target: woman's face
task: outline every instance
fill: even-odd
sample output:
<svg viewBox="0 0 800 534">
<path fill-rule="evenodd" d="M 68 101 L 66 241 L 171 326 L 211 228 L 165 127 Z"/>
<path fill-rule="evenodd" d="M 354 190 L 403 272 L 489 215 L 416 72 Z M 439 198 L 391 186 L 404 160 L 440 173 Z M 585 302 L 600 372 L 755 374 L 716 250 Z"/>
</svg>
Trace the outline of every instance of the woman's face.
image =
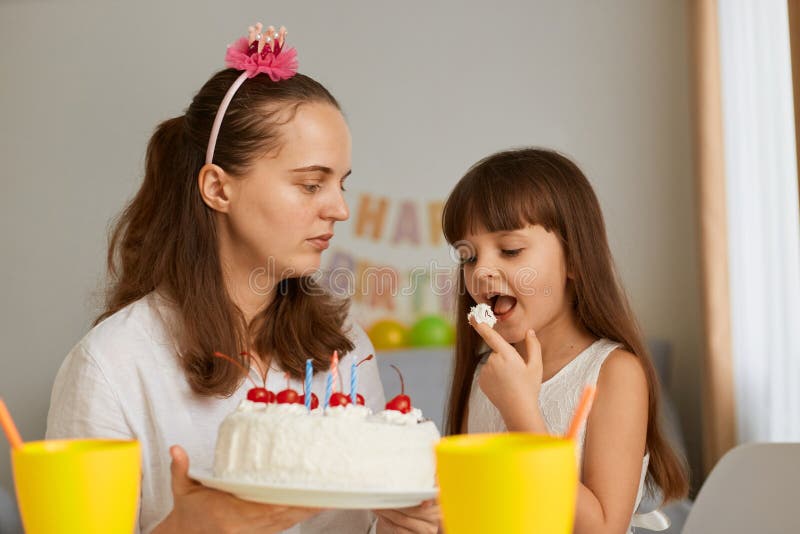
<svg viewBox="0 0 800 534">
<path fill-rule="evenodd" d="M 476 233 L 467 235 L 457 248 L 462 260 L 467 291 L 476 303 L 487 303 L 493 310 L 498 321 L 494 328 L 510 343 L 520 342 L 529 328 L 539 332 L 570 310 L 569 299 L 566 290 L 568 277 L 564 252 L 561 242 L 555 233 L 549 232 L 539 225 L 530 225 L 517 230 L 505 232 L 489 232 L 480 228 Z"/>
<path fill-rule="evenodd" d="M 320 266 L 321 254 L 328 246 L 334 232 L 334 223 L 349 218 L 349 211 L 343 195 L 343 184 L 351 169 L 351 137 L 341 112 L 331 105 L 322 103 L 300 105 L 293 119 L 281 127 L 281 149 L 257 159 L 246 173 L 230 182 L 229 206 L 223 239 L 222 248 L 223 262 L 231 260 L 244 269 L 259 270 L 259 276 L 268 275 L 272 281 L 310 274 Z"/>
</svg>

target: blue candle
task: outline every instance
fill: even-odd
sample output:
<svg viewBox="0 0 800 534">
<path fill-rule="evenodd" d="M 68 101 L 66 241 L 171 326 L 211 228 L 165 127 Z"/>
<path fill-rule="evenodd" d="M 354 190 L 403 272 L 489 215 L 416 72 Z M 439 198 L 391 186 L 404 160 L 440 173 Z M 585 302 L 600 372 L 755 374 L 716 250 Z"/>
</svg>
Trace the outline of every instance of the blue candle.
<svg viewBox="0 0 800 534">
<path fill-rule="evenodd" d="M 311 410 L 312 391 L 312 386 L 313 368 L 311 359 L 307 359 L 306 362 L 305 390 L 304 397 L 306 409 Z"/>
<path fill-rule="evenodd" d="M 358 381 L 357 374 L 357 364 L 356 359 L 357 358 L 353 357 L 351 368 L 350 386 L 351 396 L 351 400 L 352 404 L 357 405 L 357 385 Z"/>
<path fill-rule="evenodd" d="M 333 375 L 330 369 L 327 376 L 326 385 L 325 396 L 323 405 L 323 409 L 328 407 L 332 391 L 333 379 Z"/>
</svg>

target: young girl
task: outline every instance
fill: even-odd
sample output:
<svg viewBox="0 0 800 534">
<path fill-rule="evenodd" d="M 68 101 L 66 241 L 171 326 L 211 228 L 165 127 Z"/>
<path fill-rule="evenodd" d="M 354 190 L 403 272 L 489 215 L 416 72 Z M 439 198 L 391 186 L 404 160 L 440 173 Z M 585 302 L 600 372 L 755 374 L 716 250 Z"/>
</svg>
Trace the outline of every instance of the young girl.
<svg viewBox="0 0 800 534">
<path fill-rule="evenodd" d="M 137 532 L 276 532 L 306 519 L 291 532 L 366 532 L 377 523 L 370 511 L 315 511 L 241 501 L 229 494 L 205 488 L 188 477 L 189 458 L 202 469 L 211 467 L 219 423 L 246 397 L 250 385 L 239 367 L 213 355 L 217 351 L 235 358 L 266 381 L 266 387 L 274 393 L 289 387 L 302 393 L 305 359 L 312 358 L 315 371 L 327 371 L 332 350 L 343 353 L 342 369 L 374 352 L 368 338 L 348 317 L 347 304 L 321 292 L 310 277 L 333 236 L 334 224 L 349 217 L 342 187 L 351 169 L 351 136 L 335 98 L 317 81 L 296 72 L 295 50 L 284 48 L 285 31 L 257 26 L 227 51 L 228 68 L 213 75 L 197 94 L 185 113 L 160 124 L 148 144 L 143 185 L 115 224 L 108 252 L 110 285 L 105 308 L 93 328 L 68 355 L 55 380 L 48 419 L 47 438 L 92 437 L 139 439 L 143 453 L 140 510 Z M 377 524 L 379 533 L 410 526 L 420 531 L 436 529 L 439 507 L 432 505 L 384 512 Z M 374 359 L 361 365 L 359 389 L 371 409 L 384 409 L 384 396 Z M 311 389 L 322 399 L 326 375 L 318 372 Z"/>
<path fill-rule="evenodd" d="M 622 533 L 628 530 L 647 478 L 667 500 L 682 497 L 688 489 L 685 469 L 665 440 L 658 425 L 658 382 L 635 319 L 615 274 L 599 204 L 587 179 L 574 163 L 554 151 L 523 149 L 497 153 L 482 160 L 470 169 L 448 197 L 442 218 L 446 240 L 459 251 L 461 259 L 458 306 L 462 319 L 476 303 L 490 304 L 498 320 L 493 330 L 488 325 L 458 320 L 454 379 L 449 398 L 448 433 L 520 431 L 564 435 L 585 385 L 593 384 L 597 387 L 593 409 L 577 443 L 583 465 L 574 532 L 580 534 Z"/>
</svg>

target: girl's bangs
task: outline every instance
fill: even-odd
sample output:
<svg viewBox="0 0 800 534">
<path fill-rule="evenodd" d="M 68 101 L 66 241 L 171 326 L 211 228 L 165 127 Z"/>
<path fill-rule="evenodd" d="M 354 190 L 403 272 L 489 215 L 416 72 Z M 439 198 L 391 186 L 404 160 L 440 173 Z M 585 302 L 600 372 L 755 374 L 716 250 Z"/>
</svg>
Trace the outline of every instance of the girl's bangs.
<svg viewBox="0 0 800 534">
<path fill-rule="evenodd" d="M 541 225 L 549 231 L 559 227 L 552 194 L 543 183 L 514 165 L 488 165 L 481 162 L 471 169 L 458 183 L 448 198 L 443 210 L 442 222 L 444 237 L 451 245 L 463 239 L 469 234 L 474 234 L 484 230 L 489 232 L 512 231 L 531 225 Z"/>
</svg>

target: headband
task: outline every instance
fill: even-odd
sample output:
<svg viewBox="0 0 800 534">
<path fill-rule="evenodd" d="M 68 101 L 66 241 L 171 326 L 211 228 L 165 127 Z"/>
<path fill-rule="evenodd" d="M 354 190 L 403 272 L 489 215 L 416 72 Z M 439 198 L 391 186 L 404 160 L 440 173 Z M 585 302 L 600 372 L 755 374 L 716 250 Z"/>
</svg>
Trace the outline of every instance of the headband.
<svg viewBox="0 0 800 534">
<path fill-rule="evenodd" d="M 277 31 L 271 26 L 262 33 L 263 25 L 259 23 L 248 28 L 248 36 L 241 38 L 227 48 L 225 60 L 227 67 L 243 71 L 227 91 L 216 113 L 210 134 L 206 155 L 205 164 L 212 163 L 215 148 L 222 120 L 230 103 L 236 92 L 246 79 L 252 78 L 261 73 L 267 74 L 272 81 L 276 82 L 293 77 L 297 71 L 297 51 L 293 48 L 284 48 L 285 38 L 288 32 L 283 26 Z"/>
</svg>

